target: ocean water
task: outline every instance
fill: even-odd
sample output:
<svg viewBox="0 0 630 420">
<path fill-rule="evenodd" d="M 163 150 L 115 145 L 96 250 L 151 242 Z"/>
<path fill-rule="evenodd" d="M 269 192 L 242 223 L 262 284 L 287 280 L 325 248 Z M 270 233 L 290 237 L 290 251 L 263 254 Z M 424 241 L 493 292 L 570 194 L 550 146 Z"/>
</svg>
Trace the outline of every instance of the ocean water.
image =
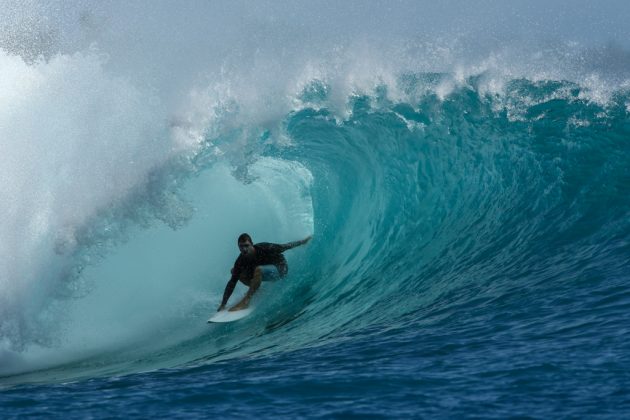
<svg viewBox="0 0 630 420">
<path fill-rule="evenodd" d="M 589 14 L 561 2 L 545 10 L 519 3 L 486 2 L 474 7 L 454 1 L 438 6 L 414 2 L 333 5 L 327 2 L 159 3 L 153 8 L 116 2 L 6 2 L 0 13 L 0 353 L 0 417 L 134 417 L 497 418 L 514 417 L 623 418 L 630 412 L 630 57 L 625 19 L 630 12 L 621 2 L 609 2 Z M 255 314 L 235 323 L 208 325 L 205 320 L 217 309 L 237 252 L 236 237 L 248 231 L 256 242 L 286 242 L 313 235 L 310 244 L 286 252 L 291 271 L 285 280 L 264 284 L 254 300 Z M 247 289 L 239 284 L 232 301 Z"/>
</svg>

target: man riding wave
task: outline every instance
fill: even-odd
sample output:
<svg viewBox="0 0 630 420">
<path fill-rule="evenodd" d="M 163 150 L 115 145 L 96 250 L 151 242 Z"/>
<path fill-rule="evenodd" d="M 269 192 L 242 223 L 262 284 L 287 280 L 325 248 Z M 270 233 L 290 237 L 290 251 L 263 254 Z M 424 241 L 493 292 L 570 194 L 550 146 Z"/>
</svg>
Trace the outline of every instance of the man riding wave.
<svg viewBox="0 0 630 420">
<path fill-rule="evenodd" d="M 287 275 L 288 271 L 288 264 L 282 252 L 306 244 L 313 236 L 309 236 L 305 239 L 284 244 L 264 243 L 253 244 L 250 234 L 244 233 L 239 236 L 237 241 L 240 252 L 231 271 L 231 277 L 226 286 L 221 304 L 218 309 L 219 312 L 224 309 L 236 285 L 239 280 L 250 287 L 243 299 L 228 311 L 235 311 L 247 308 L 251 299 L 263 280 L 263 266 L 268 265 L 273 265 L 277 269 L 279 277 L 283 277 Z"/>
</svg>

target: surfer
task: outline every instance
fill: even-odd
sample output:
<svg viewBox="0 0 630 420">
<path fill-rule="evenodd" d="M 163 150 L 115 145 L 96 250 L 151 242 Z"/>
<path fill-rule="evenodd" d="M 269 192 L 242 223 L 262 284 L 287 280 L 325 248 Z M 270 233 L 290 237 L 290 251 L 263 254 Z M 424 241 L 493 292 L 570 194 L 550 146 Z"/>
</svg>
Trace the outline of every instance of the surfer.
<svg viewBox="0 0 630 420">
<path fill-rule="evenodd" d="M 284 244 L 264 243 L 253 244 L 252 240 L 249 234 L 243 233 L 238 238 L 237 242 L 240 254 L 231 270 L 231 277 L 226 286 L 224 293 L 223 299 L 218 311 L 224 310 L 228 300 L 233 292 L 238 280 L 249 286 L 249 289 L 241 301 L 229 310 L 234 311 L 244 309 L 248 306 L 251 298 L 259 287 L 263 278 L 263 270 L 262 266 L 269 265 L 274 265 L 276 268 L 280 277 L 284 277 L 288 272 L 288 264 L 282 252 L 306 244 L 312 237 L 311 235 L 304 239 Z"/>
</svg>

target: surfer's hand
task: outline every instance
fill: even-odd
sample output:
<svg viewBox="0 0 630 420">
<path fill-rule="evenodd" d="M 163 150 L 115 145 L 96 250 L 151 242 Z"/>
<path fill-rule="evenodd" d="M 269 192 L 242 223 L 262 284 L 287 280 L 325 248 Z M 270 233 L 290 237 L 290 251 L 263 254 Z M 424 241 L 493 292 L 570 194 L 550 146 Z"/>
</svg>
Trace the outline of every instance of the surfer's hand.
<svg viewBox="0 0 630 420">
<path fill-rule="evenodd" d="M 312 235 L 309 235 L 309 236 L 302 240 L 301 243 L 303 245 L 307 243 L 312 239 Z"/>
</svg>

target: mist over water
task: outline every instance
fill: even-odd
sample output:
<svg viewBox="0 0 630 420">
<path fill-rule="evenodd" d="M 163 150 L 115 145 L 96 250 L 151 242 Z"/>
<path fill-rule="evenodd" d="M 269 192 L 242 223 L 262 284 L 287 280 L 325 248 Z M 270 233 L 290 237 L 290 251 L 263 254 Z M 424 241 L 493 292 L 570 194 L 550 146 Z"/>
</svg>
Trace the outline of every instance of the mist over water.
<svg viewBox="0 0 630 420">
<path fill-rule="evenodd" d="M 627 297 L 630 205 L 629 150 L 630 77 L 629 8 L 622 2 L 457 2 L 222 2 L 158 2 L 150 6 L 114 1 L 32 2 L 1 1 L 0 16 L 0 383 L 17 384 L 119 376 L 158 369 L 174 369 L 185 377 L 193 366 L 220 366 L 225 361 L 258 357 L 278 372 L 275 356 L 337 350 L 329 363 L 346 366 L 359 347 L 373 349 L 361 363 L 389 366 L 386 347 L 408 362 L 408 373 L 421 365 L 449 383 L 462 372 L 434 366 L 428 349 L 466 344 L 467 352 L 448 355 L 470 367 L 468 377 L 493 376 L 505 360 L 486 358 L 500 346 L 514 364 L 532 367 L 515 348 L 542 355 L 532 365 L 558 367 L 560 379 L 545 385 L 571 388 L 571 373 L 589 377 L 575 366 L 592 362 L 594 379 L 607 373 L 585 348 L 597 349 L 611 369 L 623 369 L 628 342 L 622 335 Z M 262 287 L 255 316 L 228 326 L 207 326 L 205 321 L 218 305 L 236 254 L 235 239 L 242 231 L 251 233 L 255 241 L 286 242 L 314 234 L 311 244 L 286 253 L 291 268 L 288 280 Z M 316 377 L 321 367 L 306 360 L 304 369 Z M 360 382 L 364 371 L 358 367 L 344 373 Z M 573 359 L 552 349 L 571 347 Z M 499 382 L 487 395 L 504 392 Z M 396 365 L 381 375 L 399 375 Z M 410 393 L 427 385 L 413 382 Z M 474 343 L 495 343 L 490 350 Z M 548 333 L 549 347 L 540 341 Z"/>
</svg>

